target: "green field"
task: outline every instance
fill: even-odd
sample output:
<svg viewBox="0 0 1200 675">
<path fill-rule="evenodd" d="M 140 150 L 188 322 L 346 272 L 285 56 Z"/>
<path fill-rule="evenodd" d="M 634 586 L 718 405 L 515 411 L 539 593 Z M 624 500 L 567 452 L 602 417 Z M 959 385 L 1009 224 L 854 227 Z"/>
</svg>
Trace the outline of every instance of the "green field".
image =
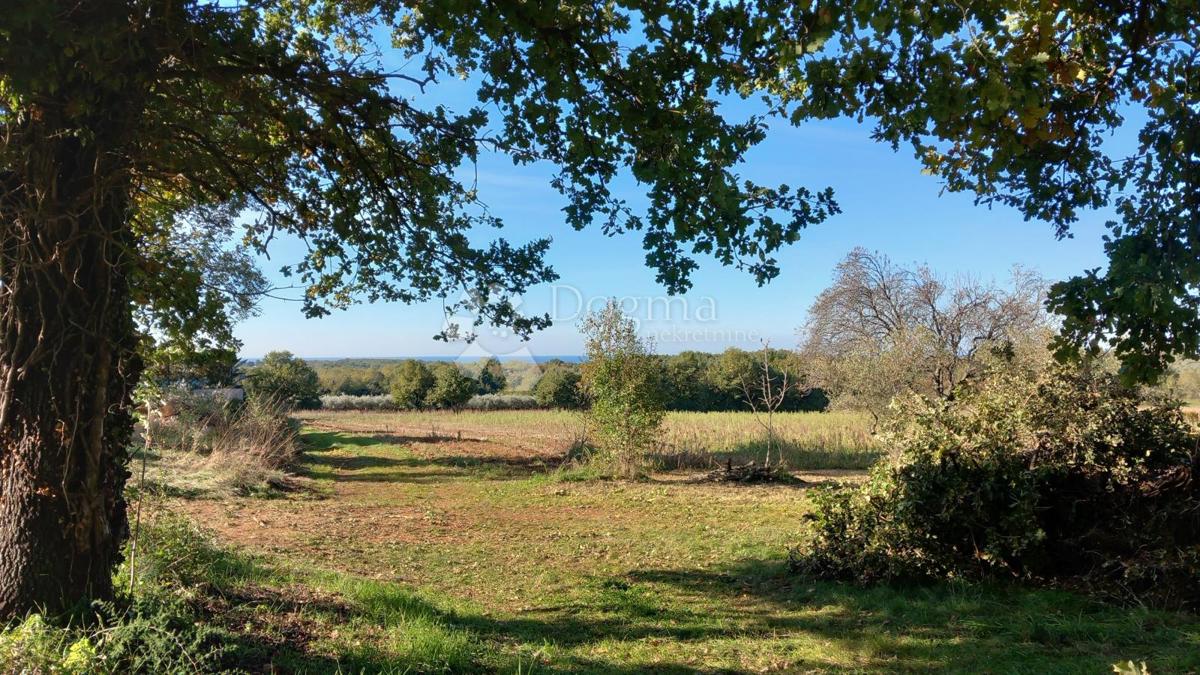
<svg viewBox="0 0 1200 675">
<path fill-rule="evenodd" d="M 881 672 L 1104 673 L 1118 660 L 1145 660 L 1154 674 L 1200 670 L 1200 620 L 1192 616 L 1105 605 L 1070 593 L 975 585 L 867 589 L 805 580 L 786 571 L 786 552 L 804 527 L 808 486 L 718 484 L 699 481 L 694 471 L 659 473 L 644 481 L 577 480 L 562 471 L 537 435 L 571 419 L 564 414 L 497 413 L 451 416 L 390 416 L 391 431 L 375 427 L 383 417 L 343 413 L 308 415 L 299 484 L 275 500 L 210 494 L 169 499 L 162 508 L 188 514 L 252 563 L 229 566 L 212 584 L 226 601 L 219 619 L 241 638 L 235 665 L 256 670 L 266 663 L 306 672 Z M 732 416 L 679 415 L 673 426 L 744 424 Z M 855 479 L 855 471 L 815 470 L 797 472 L 807 483 Z M 816 417 L 792 429 L 832 434 Z M 436 434 L 405 431 L 431 423 Z"/>
</svg>

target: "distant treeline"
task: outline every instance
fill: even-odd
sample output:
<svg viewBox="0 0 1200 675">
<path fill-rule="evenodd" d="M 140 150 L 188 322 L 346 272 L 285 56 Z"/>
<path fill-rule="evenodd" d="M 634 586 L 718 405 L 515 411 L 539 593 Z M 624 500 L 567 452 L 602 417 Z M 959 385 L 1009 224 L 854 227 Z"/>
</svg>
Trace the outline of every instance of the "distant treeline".
<svg viewBox="0 0 1200 675">
<path fill-rule="evenodd" d="M 390 394 L 393 377 L 401 364 L 412 359 L 348 358 L 335 360 L 309 361 L 309 365 L 317 371 L 323 394 L 359 396 L 372 396 Z M 527 361 L 497 361 L 506 378 L 505 392 L 530 393 L 541 375 L 543 366 Z M 457 364 L 466 374 L 478 378 L 485 365 L 492 363 L 491 359 Z M 423 359 L 419 360 L 432 368 L 436 363 L 452 362 L 453 358 L 442 361 Z"/>
<path fill-rule="evenodd" d="M 654 357 L 661 365 L 661 390 L 668 409 L 687 411 L 730 411 L 747 409 L 745 389 L 756 385 L 761 378 L 762 353 L 730 348 L 721 353 L 691 351 Z M 499 361 L 498 366 L 503 370 L 504 393 L 534 395 L 545 407 L 578 407 L 587 403 L 579 387 L 579 364 L 556 359 L 539 364 L 521 360 Z M 309 362 L 318 374 L 322 393 L 329 395 L 362 396 L 380 396 L 392 394 L 404 359 L 344 359 Z M 794 411 L 825 410 L 829 400 L 821 390 L 801 387 L 789 392 L 779 410 Z M 789 370 L 793 378 L 804 379 L 805 371 L 801 356 L 786 350 L 772 350 L 772 366 Z M 478 380 L 485 367 L 496 368 L 498 362 L 488 359 L 458 365 L 468 375 Z"/>
</svg>

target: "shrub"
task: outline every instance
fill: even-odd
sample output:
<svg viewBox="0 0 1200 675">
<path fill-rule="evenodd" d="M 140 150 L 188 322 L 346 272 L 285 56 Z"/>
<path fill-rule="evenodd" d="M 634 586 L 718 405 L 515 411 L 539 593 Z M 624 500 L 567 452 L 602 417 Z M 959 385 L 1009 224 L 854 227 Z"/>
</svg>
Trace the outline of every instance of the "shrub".
<svg viewBox="0 0 1200 675">
<path fill-rule="evenodd" d="M 337 411 L 389 411 L 398 409 L 392 395 L 356 395 L 334 394 L 321 397 L 323 409 Z"/>
<path fill-rule="evenodd" d="M 425 363 L 415 360 L 408 360 L 401 363 L 396 369 L 391 378 L 391 393 L 393 401 L 398 408 L 407 410 L 418 409 L 425 405 L 426 398 L 434 383 L 433 374 Z"/>
<path fill-rule="evenodd" d="M 618 470 L 625 475 L 636 475 L 642 471 L 647 451 L 657 435 L 665 416 L 659 367 L 653 355 L 653 343 L 637 336 L 635 323 L 624 315 L 616 301 L 610 300 L 605 308 L 586 317 L 582 326 L 586 341 L 588 360 L 582 366 L 582 383 L 591 403 L 588 414 L 589 430 L 608 458 L 615 461 Z"/>
<path fill-rule="evenodd" d="M 580 373 L 568 366 L 550 367 L 538 380 L 534 387 L 534 397 L 539 405 L 546 408 L 567 409 L 575 409 L 582 406 L 583 397 L 580 388 Z"/>
<path fill-rule="evenodd" d="M 437 365 L 433 371 L 433 384 L 426 395 L 425 402 L 426 407 L 439 409 L 460 410 L 478 390 L 478 382 L 460 369 L 457 365 L 450 363 L 442 363 Z"/>
<path fill-rule="evenodd" d="M 127 548 L 124 561 L 117 571 L 118 586 L 123 588 L 129 583 L 131 565 L 136 573 L 136 588 L 140 597 L 166 595 L 193 590 L 211 580 L 220 578 L 241 568 L 241 562 L 230 553 L 221 549 L 210 535 L 185 516 L 164 510 L 137 531 L 136 549 L 132 538 Z"/>
<path fill-rule="evenodd" d="M 1073 373 L 1059 367 L 1036 381 L 1010 374 L 991 377 L 951 401 L 930 401 L 914 397 L 901 400 L 884 436 L 896 453 L 894 461 L 876 466 L 864 486 L 815 491 L 815 515 L 808 538 L 792 553 L 793 568 L 820 577 L 868 582 L 932 580 L 956 577 L 1008 578 L 1091 589 L 1105 594 L 1157 604 L 1200 608 L 1200 481 L 1195 480 L 1198 438 L 1174 406 L 1147 406 L 1134 390 L 1123 387 L 1113 375 L 1086 370 Z"/>
<path fill-rule="evenodd" d="M 299 409 L 314 409 L 320 407 L 320 387 L 318 375 L 304 360 L 293 356 L 289 351 L 275 351 L 267 354 L 261 362 L 250 369 L 245 380 L 245 387 L 249 398 L 269 399 Z"/>
<path fill-rule="evenodd" d="M 197 623 L 193 614 L 182 601 L 159 598 L 152 600 L 137 599 L 124 606 L 102 603 L 94 604 L 82 621 L 66 627 L 57 626 L 38 614 L 29 615 L 23 622 L 8 630 L 0 631 L 0 673 L 55 673 L 89 675 L 96 673 L 176 673 L 215 672 L 219 670 L 222 652 L 220 632 Z"/>
<path fill-rule="evenodd" d="M 483 411 L 494 410 L 522 410 L 535 409 L 539 407 L 538 399 L 530 395 L 506 394 L 488 394 L 473 396 L 463 407 L 467 410 Z"/>
<path fill-rule="evenodd" d="M 298 452 L 298 423 L 288 417 L 286 408 L 276 401 L 257 399 L 237 408 L 226 429 L 213 449 L 213 454 L 246 458 L 258 465 L 268 469 L 283 469 L 293 461 Z"/>
<path fill-rule="evenodd" d="M 29 616 L 21 623 L 6 631 L 0 632 L 0 664 L 4 664 L 5 672 L 22 673 L 64 673 L 69 675 L 90 673 L 99 669 L 99 658 L 92 640 L 86 635 L 77 635 L 70 631 L 58 629 L 50 624 L 38 613 Z"/>
<path fill-rule="evenodd" d="M 230 646 L 228 633 L 198 620 L 197 614 L 181 596 L 136 598 L 126 606 L 102 604 L 93 607 L 95 619 L 102 628 L 91 641 L 98 664 L 90 673 L 174 673 L 223 672 L 222 661 Z"/>
<path fill-rule="evenodd" d="M 66 627 L 56 626 L 39 614 L 32 614 L 16 627 L 0 632 L 0 669 L 6 673 L 57 673 L 71 675 L 134 673 L 199 673 L 219 670 L 221 654 L 220 633 L 197 623 L 191 612 L 180 602 L 149 602 L 135 601 L 128 607 L 116 608 L 114 604 L 97 603 L 85 617 L 86 622 Z"/>
<path fill-rule="evenodd" d="M 493 394 L 503 391 L 507 385 L 507 376 L 500 361 L 494 357 L 486 359 L 480 368 L 478 379 L 478 393 L 482 395 Z"/>
</svg>

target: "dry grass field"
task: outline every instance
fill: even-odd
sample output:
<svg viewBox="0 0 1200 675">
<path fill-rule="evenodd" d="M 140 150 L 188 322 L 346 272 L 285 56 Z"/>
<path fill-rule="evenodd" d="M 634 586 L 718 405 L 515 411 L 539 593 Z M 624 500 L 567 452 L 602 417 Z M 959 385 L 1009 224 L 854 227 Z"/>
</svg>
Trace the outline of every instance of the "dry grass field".
<svg viewBox="0 0 1200 675">
<path fill-rule="evenodd" d="M 231 666 L 254 672 L 404 673 L 427 672 L 578 673 L 679 673 L 840 672 L 1101 673 L 1121 659 L 1146 660 L 1155 675 L 1200 670 L 1200 623 L 1192 616 L 1105 605 L 1073 594 L 990 585 L 939 585 L 916 588 L 863 588 L 801 579 L 786 571 L 787 551 L 801 535 L 813 485 L 858 479 L 861 469 L 799 468 L 800 484 L 743 485 L 706 482 L 694 467 L 656 472 L 643 481 L 601 480 L 559 467 L 579 420 L 568 413 L 499 412 L 455 415 L 307 413 L 297 474 L 290 488 L 263 498 L 198 487 L 164 490 L 158 513 L 182 513 L 211 533 L 233 562 L 216 566 L 206 587 L 227 631 L 237 637 Z M 791 443 L 832 457 L 875 452 L 861 417 L 796 414 L 781 421 Z M 702 450 L 716 456 L 750 447 L 758 434 L 748 414 L 671 415 L 669 433 L 680 442 L 709 437 Z M 186 479 L 164 456 L 151 464 L 152 479 L 166 488 Z"/>
<path fill-rule="evenodd" d="M 515 455 L 530 453 L 551 459 L 556 455 L 563 456 L 585 437 L 585 424 L 581 413 L 569 411 L 521 410 L 476 412 L 365 412 L 309 411 L 297 414 L 311 428 L 417 439 L 455 439 L 476 441 L 490 447 L 504 447 Z M 669 412 L 656 454 L 659 469 L 706 469 L 731 457 L 735 462 L 762 461 L 765 451 L 765 419 L 743 412 Z M 869 415 L 855 412 L 831 412 L 827 413 L 779 413 L 774 418 L 775 431 L 789 466 L 798 469 L 821 469 L 828 468 L 863 469 L 871 465 L 881 453 L 875 438 L 871 433 Z"/>
</svg>

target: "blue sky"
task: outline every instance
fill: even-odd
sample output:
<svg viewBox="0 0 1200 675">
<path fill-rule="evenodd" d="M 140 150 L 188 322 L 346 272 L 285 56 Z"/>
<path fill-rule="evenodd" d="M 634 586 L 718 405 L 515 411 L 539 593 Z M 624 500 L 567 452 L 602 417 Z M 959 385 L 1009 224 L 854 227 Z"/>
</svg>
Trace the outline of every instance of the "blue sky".
<svg viewBox="0 0 1200 675">
<path fill-rule="evenodd" d="M 1014 209 L 974 206 L 971 195 L 942 193 L 938 179 L 920 174 L 919 164 L 905 148 L 898 153 L 869 139 L 869 127 L 846 119 L 794 126 L 775 124 L 767 140 L 749 155 L 742 173 L 757 182 L 817 188 L 832 186 L 844 213 L 808 230 L 799 242 L 778 255 L 783 274 L 761 289 L 749 275 L 703 258 L 690 293 L 671 302 L 645 265 L 639 233 L 609 238 L 596 229 L 577 232 L 563 223 L 563 199 L 549 186 L 550 166 L 515 167 L 505 157 L 483 156 L 478 167 L 480 196 L 507 225 L 500 234 L 517 242 L 548 234 L 554 239 L 548 259 L 562 278 L 527 292 L 520 306 L 532 312 L 551 311 L 558 323 L 524 343 L 501 332 L 484 331 L 477 345 L 449 344 L 433 340 L 445 321 L 441 303 L 360 305 L 321 319 L 304 319 L 297 303 L 270 299 L 263 301 L 261 315 L 238 326 L 235 334 L 243 341 L 242 356 L 253 357 L 281 348 L 305 357 L 463 355 L 535 356 L 579 354 L 583 346 L 577 330 L 580 309 L 609 297 L 618 297 L 665 354 L 687 349 L 718 351 L 730 346 L 756 348 L 764 339 L 779 347 L 794 346 L 809 304 L 829 282 L 833 268 L 855 245 L 880 252 L 900 263 L 923 263 L 947 277 L 963 274 L 1002 281 L 1017 263 L 1056 280 L 1105 263 L 1101 241 L 1110 212 L 1089 213 L 1073 227 L 1074 238 L 1058 241 L 1047 223 L 1025 221 Z M 279 267 L 299 259 L 299 242 L 282 241 L 260 265 L 277 282 Z M 618 186 L 632 202 L 640 192 L 629 180 Z M 449 88 L 449 99 L 464 99 L 465 83 Z M 735 103 L 732 114 L 749 108 Z"/>
</svg>

